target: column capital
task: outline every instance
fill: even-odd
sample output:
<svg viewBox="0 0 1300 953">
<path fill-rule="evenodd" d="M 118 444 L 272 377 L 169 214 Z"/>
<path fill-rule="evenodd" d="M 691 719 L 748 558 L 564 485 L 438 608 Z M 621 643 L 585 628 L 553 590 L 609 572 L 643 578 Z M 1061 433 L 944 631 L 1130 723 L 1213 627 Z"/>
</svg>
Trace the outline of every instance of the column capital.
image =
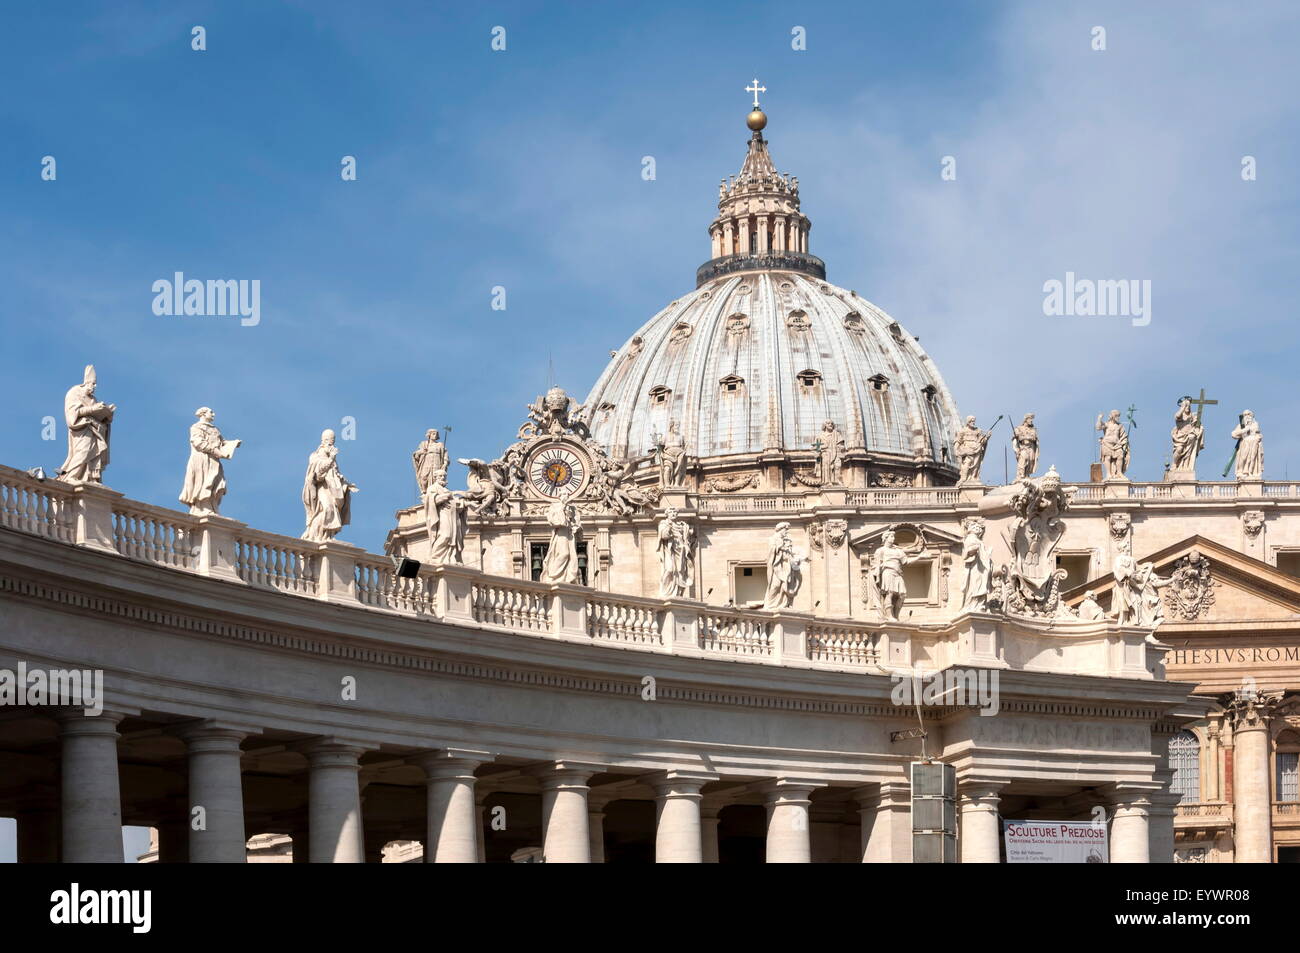
<svg viewBox="0 0 1300 953">
<path fill-rule="evenodd" d="M 440 748 L 433 751 L 418 753 L 407 760 L 417 765 L 425 771 L 428 780 L 473 776 L 474 770 L 482 764 L 490 762 L 495 758 L 494 753 L 483 749 L 455 748 Z"/>
<path fill-rule="evenodd" d="M 1000 801 L 1002 791 L 1006 786 L 1008 782 L 998 780 L 973 778 L 959 781 L 957 787 L 958 800 L 962 803 L 992 806 L 995 810 Z"/>
<path fill-rule="evenodd" d="M 56 710 L 51 715 L 59 722 L 61 733 L 65 735 L 78 734 L 86 735 L 117 734 L 117 726 L 128 714 L 122 711 L 106 709 L 95 715 L 88 715 L 82 709 L 69 708 Z"/>
<path fill-rule="evenodd" d="M 312 768 L 333 766 L 353 768 L 359 770 L 359 757 L 373 746 L 354 740 L 329 737 L 324 737 L 307 740 L 291 746 L 292 749 L 306 755 Z"/>
<path fill-rule="evenodd" d="M 813 779 L 792 777 L 782 777 L 757 784 L 753 789 L 763 795 L 766 804 L 808 802 L 813 791 L 828 786 L 827 783 Z"/>
<path fill-rule="evenodd" d="M 524 773 L 538 778 L 544 788 L 567 786 L 585 786 L 591 777 L 607 770 L 608 766 L 601 764 L 564 759 L 555 760 L 526 768 Z"/>
<path fill-rule="evenodd" d="M 669 769 L 644 776 L 640 779 L 655 791 L 657 797 L 702 797 L 701 790 L 704 785 L 719 779 L 716 773 L 687 770 Z"/>
<path fill-rule="evenodd" d="M 262 729 L 258 727 L 215 719 L 207 719 L 199 721 L 189 722 L 168 728 L 167 733 L 184 740 L 191 751 L 217 751 L 238 749 L 242 741 L 248 736 L 261 733 Z"/>
</svg>

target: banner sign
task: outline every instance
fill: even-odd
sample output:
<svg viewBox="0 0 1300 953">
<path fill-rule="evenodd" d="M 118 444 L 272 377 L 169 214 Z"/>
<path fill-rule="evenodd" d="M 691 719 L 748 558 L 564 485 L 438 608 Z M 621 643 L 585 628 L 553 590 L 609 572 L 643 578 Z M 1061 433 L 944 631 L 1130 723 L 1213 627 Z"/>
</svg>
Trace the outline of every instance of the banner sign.
<svg viewBox="0 0 1300 953">
<path fill-rule="evenodd" d="M 1108 863 L 1108 841 L 1106 825 L 1093 821 L 1004 820 L 1003 825 L 1004 839 L 1007 863 Z"/>
</svg>

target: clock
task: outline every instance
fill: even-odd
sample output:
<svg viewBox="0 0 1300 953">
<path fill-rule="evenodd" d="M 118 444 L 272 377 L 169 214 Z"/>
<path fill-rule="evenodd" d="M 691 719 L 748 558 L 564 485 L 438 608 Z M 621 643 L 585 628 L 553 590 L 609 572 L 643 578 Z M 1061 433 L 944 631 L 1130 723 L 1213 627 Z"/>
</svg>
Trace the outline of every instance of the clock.
<svg viewBox="0 0 1300 953">
<path fill-rule="evenodd" d="M 586 484 L 589 472 L 587 460 L 572 448 L 563 444 L 547 444 L 535 451 L 529 458 L 526 470 L 529 484 L 536 493 L 547 499 L 558 499 L 577 494 Z"/>
</svg>

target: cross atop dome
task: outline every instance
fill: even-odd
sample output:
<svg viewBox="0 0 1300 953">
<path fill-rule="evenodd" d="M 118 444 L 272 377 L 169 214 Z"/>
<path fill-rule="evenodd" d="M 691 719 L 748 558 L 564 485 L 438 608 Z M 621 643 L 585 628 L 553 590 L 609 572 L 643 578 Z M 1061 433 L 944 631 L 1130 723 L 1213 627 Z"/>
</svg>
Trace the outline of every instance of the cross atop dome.
<svg viewBox="0 0 1300 953">
<path fill-rule="evenodd" d="M 751 133 L 746 156 L 738 175 L 722 181 L 719 190 L 719 215 L 710 225 L 713 258 L 697 271 L 697 283 L 722 274 L 741 270 L 776 269 L 803 271 L 825 278 L 824 267 L 821 261 L 808 254 L 809 219 L 801 213 L 798 178 L 778 172 L 769 153 L 767 140 L 761 135 L 769 119 L 760 106 L 759 94 L 768 91 L 755 77 L 745 90 L 753 95 L 753 107 L 745 121 Z"/>
</svg>

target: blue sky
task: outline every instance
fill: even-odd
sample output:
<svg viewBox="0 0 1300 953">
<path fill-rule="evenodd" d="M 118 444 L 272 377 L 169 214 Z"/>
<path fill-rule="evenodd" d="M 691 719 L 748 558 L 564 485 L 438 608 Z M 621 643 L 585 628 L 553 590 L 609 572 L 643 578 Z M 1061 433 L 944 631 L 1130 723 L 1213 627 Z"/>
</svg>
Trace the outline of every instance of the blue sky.
<svg viewBox="0 0 1300 953">
<path fill-rule="evenodd" d="M 1137 406 L 1132 477 L 1159 479 L 1177 396 L 1203 387 L 1222 404 L 1209 410 L 1202 476 L 1223 469 L 1237 411 L 1253 408 L 1265 433 L 1266 476 L 1300 478 L 1295 372 L 1300 134 L 1297 64 L 1300 16 L 1293 4 L 1172 3 L 634 4 L 258 3 L 9 4 L 0 31 L 0 265 L 1 269 L 0 463 L 55 470 L 65 444 L 41 440 L 42 424 L 89 361 L 97 364 L 101 397 L 119 405 L 108 484 L 134 498 L 176 507 L 195 408 L 210 404 L 226 436 L 242 438 L 223 512 L 260 528 L 298 536 L 302 471 L 322 429 L 355 417 L 356 441 L 342 443 L 341 469 L 362 488 L 345 539 L 377 552 L 398 508 L 416 501 L 408 455 L 428 426 L 450 425 L 453 456 L 493 457 L 505 447 L 549 375 L 581 398 L 615 349 L 660 307 L 693 287 L 694 268 L 706 259 L 718 179 L 740 168 L 750 77 L 767 85 L 768 137 L 779 168 L 798 174 L 814 252 L 826 260 L 830 279 L 883 307 L 923 341 L 965 414 L 1039 414 L 1044 459 L 1070 480 L 1087 479 L 1097 412 Z M 152 282 L 174 274 L 261 280 L 261 324 L 244 328 L 233 318 L 154 316 Z M 1152 320 L 1043 316 L 1043 282 L 1066 275 L 1152 281 Z M 340 180 L 342 156 L 357 157 L 357 181 Z M 942 156 L 957 157 L 957 180 L 940 179 Z M 194 24 L 207 29 L 207 51 L 190 50 Z M 1258 179 L 1241 180 L 1242 156 L 1256 157 Z M 1090 49 L 1092 27 L 1106 28 L 1106 51 Z M 40 178 L 43 156 L 56 157 L 57 180 Z M 490 309 L 495 285 L 507 288 L 507 310 Z M 507 50 L 490 50 L 495 25 L 506 27 Z M 791 49 L 792 27 L 806 28 L 807 50 Z M 641 179 L 644 155 L 656 157 L 656 180 Z M 1002 474 L 994 449 L 985 475 Z"/>
</svg>

